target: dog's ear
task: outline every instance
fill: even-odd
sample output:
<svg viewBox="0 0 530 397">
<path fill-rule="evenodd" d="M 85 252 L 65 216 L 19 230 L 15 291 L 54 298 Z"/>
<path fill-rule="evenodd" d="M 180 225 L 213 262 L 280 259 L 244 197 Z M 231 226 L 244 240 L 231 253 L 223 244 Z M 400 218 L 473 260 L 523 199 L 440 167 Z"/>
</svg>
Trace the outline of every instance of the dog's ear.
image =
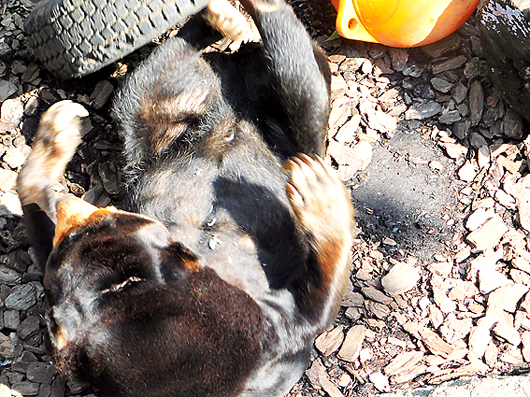
<svg viewBox="0 0 530 397">
<path fill-rule="evenodd" d="M 196 272 L 202 268 L 198 256 L 194 254 L 191 250 L 179 242 L 172 242 L 169 246 L 163 250 L 163 256 L 162 260 L 165 270 L 169 272 L 168 276 L 179 274 L 184 269 L 189 272 Z"/>
</svg>

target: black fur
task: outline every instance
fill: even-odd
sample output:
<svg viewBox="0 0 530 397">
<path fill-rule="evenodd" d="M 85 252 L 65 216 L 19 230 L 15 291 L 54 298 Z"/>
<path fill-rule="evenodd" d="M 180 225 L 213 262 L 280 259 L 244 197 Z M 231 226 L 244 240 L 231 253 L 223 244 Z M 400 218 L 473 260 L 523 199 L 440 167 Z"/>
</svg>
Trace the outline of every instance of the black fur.
<svg viewBox="0 0 530 397">
<path fill-rule="evenodd" d="M 104 212 L 72 228 L 52 251 L 46 264 L 45 283 L 51 307 L 48 319 L 56 364 L 62 373 L 89 381 L 107 396 L 280 396 L 288 391 L 304 371 L 315 335 L 326 328 L 335 315 L 348 278 L 347 255 L 352 221 L 349 201 L 342 185 L 317 162 L 304 157 L 284 164 L 287 159 L 300 153 L 323 156 L 329 107 L 329 71 L 323 52 L 314 45 L 291 9 L 280 0 L 243 2 L 257 23 L 264 45 L 249 44 L 235 54 L 203 53 L 202 49 L 216 35 L 197 18 L 185 25 L 177 37 L 164 43 L 133 73 L 115 100 L 114 112 L 124 137 L 127 162 L 127 212 Z M 30 232 L 44 263 L 50 250 L 55 214 L 45 195 L 31 195 L 28 191 L 50 191 L 47 177 L 33 178 L 22 172 L 19 187 Z M 38 223 L 46 212 L 47 238 L 39 237 Z M 36 151 L 29 157 L 27 169 L 43 155 Z M 295 200 L 298 193 L 307 207 Z M 348 213 L 336 214 L 342 207 Z"/>
</svg>

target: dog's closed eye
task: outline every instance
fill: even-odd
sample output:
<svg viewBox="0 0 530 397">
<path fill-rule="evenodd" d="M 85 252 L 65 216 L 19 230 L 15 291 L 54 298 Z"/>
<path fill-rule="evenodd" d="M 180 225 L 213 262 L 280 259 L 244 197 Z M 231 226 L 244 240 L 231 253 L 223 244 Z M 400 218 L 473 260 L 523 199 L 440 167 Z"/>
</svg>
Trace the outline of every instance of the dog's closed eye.
<svg viewBox="0 0 530 397">
<path fill-rule="evenodd" d="M 131 285 L 135 283 L 143 281 L 144 280 L 136 276 L 132 276 L 120 283 L 112 285 L 112 286 L 101 291 L 102 294 L 105 294 L 119 291 L 120 290 L 129 285 Z"/>
</svg>

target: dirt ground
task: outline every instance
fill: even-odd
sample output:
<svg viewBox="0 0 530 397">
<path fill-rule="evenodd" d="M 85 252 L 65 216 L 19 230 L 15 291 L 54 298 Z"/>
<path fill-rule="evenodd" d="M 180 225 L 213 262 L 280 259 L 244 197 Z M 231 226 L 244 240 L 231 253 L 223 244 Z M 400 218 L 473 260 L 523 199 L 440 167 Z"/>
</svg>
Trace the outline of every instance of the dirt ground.
<svg viewBox="0 0 530 397">
<path fill-rule="evenodd" d="M 362 396 L 387 391 L 413 388 L 470 375 L 522 373 L 530 366 L 530 298 L 524 297 L 530 288 L 530 272 L 525 215 L 527 176 L 527 122 L 509 109 L 487 75 L 475 14 L 460 30 L 442 42 L 427 47 L 404 50 L 340 39 L 325 41 L 333 34 L 336 13 L 330 2 L 293 0 L 289 2 L 310 33 L 327 51 L 333 76 L 328 158 L 351 191 L 359 231 L 354 243 L 352 280 L 336 323 L 317 340 L 310 368 L 288 396 Z M 122 198 L 119 181 L 121 143 L 109 113 L 110 99 L 123 80 L 115 65 L 82 79 L 65 82 L 57 79 L 37 64 L 25 45 L 22 22 L 32 6 L 29 0 L 0 0 L 0 90 L 10 94 L 1 98 L 0 129 L 0 367 L 0 395 L 75 396 L 98 395 L 87 386 L 58 378 L 44 347 L 42 314 L 48 306 L 21 221 L 13 183 L 32 142 L 40 114 L 60 98 L 82 102 L 91 112 L 83 142 L 68 169 L 64 184 L 70 191 L 100 205 L 119 204 Z M 149 46 L 127 57 L 122 64 L 132 67 L 149 53 Z"/>
</svg>

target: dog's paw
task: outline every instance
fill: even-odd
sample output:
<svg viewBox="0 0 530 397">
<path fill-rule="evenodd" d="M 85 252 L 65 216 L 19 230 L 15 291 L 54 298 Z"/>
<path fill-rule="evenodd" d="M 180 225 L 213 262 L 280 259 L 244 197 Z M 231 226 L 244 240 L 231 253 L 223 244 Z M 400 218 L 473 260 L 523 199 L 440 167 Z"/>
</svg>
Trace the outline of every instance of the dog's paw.
<svg viewBox="0 0 530 397">
<path fill-rule="evenodd" d="M 326 165 L 320 157 L 313 159 L 303 154 L 287 161 L 284 168 L 291 173 L 286 188 L 287 194 L 295 214 L 299 221 L 303 231 L 310 234 L 317 245 L 328 244 L 350 244 L 352 230 L 354 226 L 354 212 L 348 191 L 332 169 Z"/>
<path fill-rule="evenodd" d="M 64 172 L 67 164 L 73 156 L 78 145 L 81 141 L 81 117 L 89 116 L 87 110 L 80 105 L 69 101 L 62 101 L 53 105 L 42 115 L 38 130 L 33 143 L 31 152 L 19 174 L 17 188 L 21 201 L 24 205 L 35 203 L 48 212 L 53 213 L 53 203 L 51 198 L 57 195 L 56 187 Z M 55 219 L 52 214 L 51 219 Z"/>
<path fill-rule="evenodd" d="M 89 115 L 88 111 L 81 105 L 68 100 L 64 100 L 53 105 L 42 115 L 38 131 L 33 144 L 33 150 L 28 161 L 34 160 L 38 162 L 42 162 L 44 167 L 42 171 L 47 173 L 51 180 L 58 181 L 66 166 L 75 153 L 77 147 L 81 141 L 81 118 Z"/>
<path fill-rule="evenodd" d="M 213 27 L 227 37 L 234 41 L 255 41 L 259 40 L 259 34 L 254 26 L 233 6 L 226 0 L 211 0 L 204 12 L 204 17 L 210 24 Z"/>
<path fill-rule="evenodd" d="M 64 100 L 57 103 L 52 106 L 45 112 L 41 118 L 39 129 L 36 139 L 42 141 L 45 146 L 51 151 L 59 149 L 62 154 L 73 156 L 77 147 L 81 139 L 80 131 L 81 125 L 81 118 L 89 115 L 87 110 L 81 105 L 68 100 Z"/>
</svg>

